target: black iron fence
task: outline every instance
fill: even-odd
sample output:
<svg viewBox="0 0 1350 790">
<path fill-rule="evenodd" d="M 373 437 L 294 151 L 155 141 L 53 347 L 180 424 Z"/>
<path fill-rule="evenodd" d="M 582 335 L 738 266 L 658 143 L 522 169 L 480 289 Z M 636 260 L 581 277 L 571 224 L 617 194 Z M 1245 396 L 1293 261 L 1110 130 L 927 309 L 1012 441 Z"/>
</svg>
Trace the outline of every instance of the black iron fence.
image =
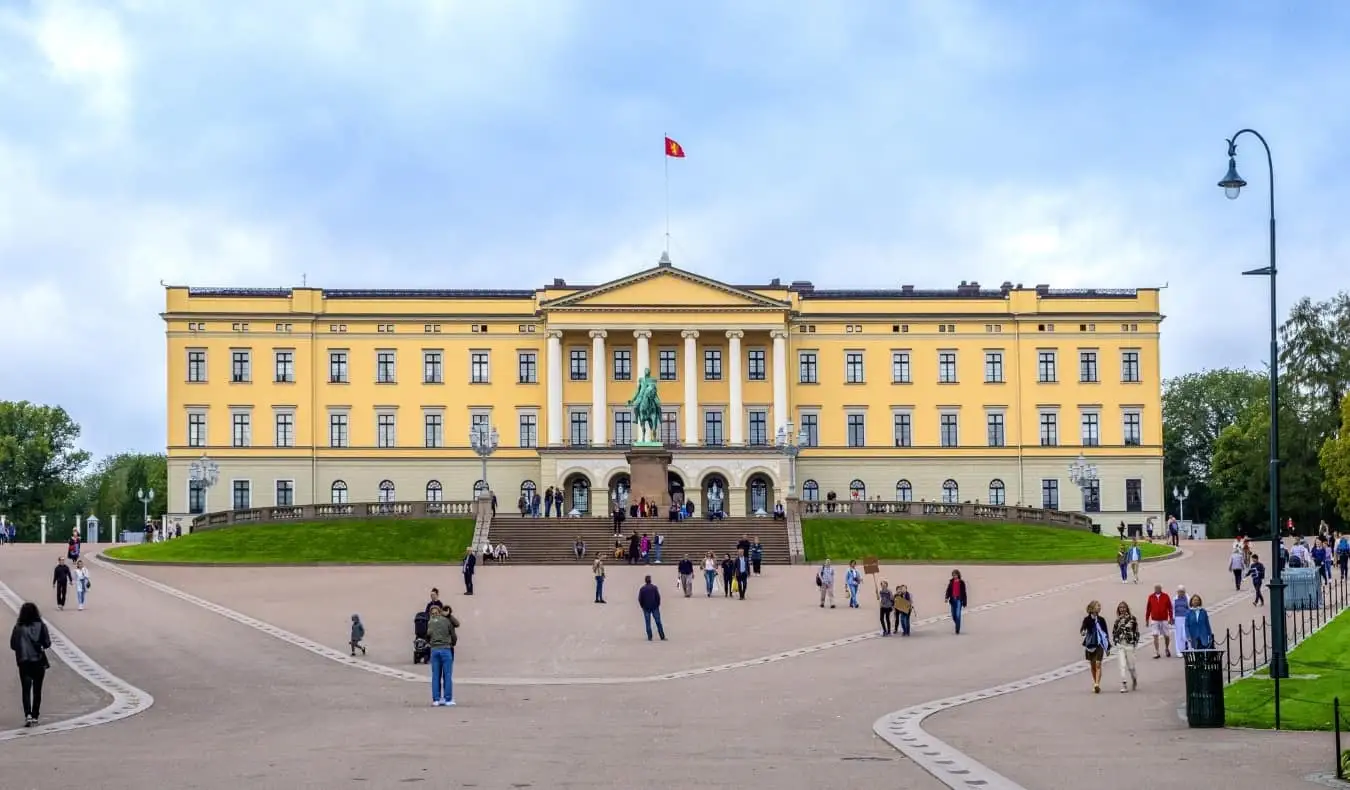
<svg viewBox="0 0 1350 790">
<path fill-rule="evenodd" d="M 1287 645 L 1291 648 L 1319 629 L 1350 605 L 1350 587 L 1345 580 L 1337 578 L 1321 585 L 1321 594 L 1295 598 L 1287 598 L 1285 617 Z M 1216 648 L 1226 652 L 1226 682 L 1231 682 L 1254 673 L 1270 662 L 1271 632 L 1268 616 L 1263 616 L 1249 623 L 1225 629 L 1223 636 L 1216 639 Z"/>
<path fill-rule="evenodd" d="M 1342 744 L 1342 733 L 1346 723 L 1342 716 L 1342 712 L 1339 697 L 1334 697 L 1333 702 L 1333 712 L 1335 737 L 1334 742 L 1336 766 L 1336 779 L 1344 780 L 1350 767 L 1350 751 L 1343 751 Z"/>
</svg>

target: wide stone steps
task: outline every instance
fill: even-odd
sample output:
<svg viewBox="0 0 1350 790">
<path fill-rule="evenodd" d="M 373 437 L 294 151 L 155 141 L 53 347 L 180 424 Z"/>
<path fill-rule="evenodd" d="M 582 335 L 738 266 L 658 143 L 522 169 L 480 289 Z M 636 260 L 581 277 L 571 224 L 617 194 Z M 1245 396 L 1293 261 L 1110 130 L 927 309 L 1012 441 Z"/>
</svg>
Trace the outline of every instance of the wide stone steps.
<svg viewBox="0 0 1350 790">
<path fill-rule="evenodd" d="M 663 565 L 675 565 L 686 553 L 696 562 L 708 551 L 714 551 L 719 558 L 727 552 L 735 556 L 736 546 L 742 535 L 757 536 L 763 547 L 763 564 L 790 564 L 790 555 L 785 523 L 766 518 L 746 518 L 742 517 L 713 522 L 701 518 L 672 523 L 663 518 L 627 519 L 623 525 L 625 536 L 635 531 L 655 535 L 658 531 L 665 536 L 662 558 Z M 493 519 L 490 531 L 491 542 L 506 544 L 512 564 L 577 564 L 572 545 L 578 535 L 586 542 L 589 556 L 592 560 L 597 552 L 604 552 L 607 561 L 612 562 L 614 543 L 612 521 L 606 518 L 526 518 L 502 514 Z M 622 543 L 626 549 L 628 543 L 626 536 Z"/>
</svg>

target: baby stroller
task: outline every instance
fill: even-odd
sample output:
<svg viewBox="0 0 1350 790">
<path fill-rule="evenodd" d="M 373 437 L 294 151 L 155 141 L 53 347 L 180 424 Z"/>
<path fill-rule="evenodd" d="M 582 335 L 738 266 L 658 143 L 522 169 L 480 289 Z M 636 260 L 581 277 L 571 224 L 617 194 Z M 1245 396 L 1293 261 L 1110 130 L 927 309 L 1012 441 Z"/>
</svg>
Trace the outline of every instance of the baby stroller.
<svg viewBox="0 0 1350 790">
<path fill-rule="evenodd" d="M 425 612 L 418 612 L 414 617 L 414 629 L 413 658 L 414 664 L 423 663 L 429 663 L 430 657 L 430 646 L 427 638 L 428 616 Z"/>
</svg>

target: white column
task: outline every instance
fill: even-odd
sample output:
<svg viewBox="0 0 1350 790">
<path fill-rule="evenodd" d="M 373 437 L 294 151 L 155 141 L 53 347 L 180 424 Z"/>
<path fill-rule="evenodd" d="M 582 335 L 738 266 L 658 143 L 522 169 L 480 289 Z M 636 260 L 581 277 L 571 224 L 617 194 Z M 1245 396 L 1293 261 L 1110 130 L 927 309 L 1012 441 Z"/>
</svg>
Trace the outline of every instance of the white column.
<svg viewBox="0 0 1350 790">
<path fill-rule="evenodd" d="M 787 339 L 788 334 L 786 330 L 773 330 L 769 333 L 773 341 L 773 424 L 775 433 L 790 420 L 787 401 L 788 382 Z"/>
<path fill-rule="evenodd" d="M 558 446 L 562 444 L 563 432 L 563 366 L 561 341 L 562 331 L 550 330 L 547 335 L 547 358 L 546 363 L 547 393 L 546 421 L 548 425 L 547 440 L 548 446 Z"/>
<path fill-rule="evenodd" d="M 40 541 L 43 545 L 47 542 L 46 538 L 47 528 L 47 519 L 46 515 L 40 515 Z"/>
<path fill-rule="evenodd" d="M 636 340 L 636 369 L 634 379 L 640 378 L 650 367 L 649 340 L 652 336 L 651 330 L 637 330 L 633 333 Z"/>
<path fill-rule="evenodd" d="M 730 392 L 729 413 L 727 419 L 729 425 L 730 444 L 739 446 L 744 444 L 744 413 L 743 403 L 741 341 L 745 333 L 740 330 L 729 330 L 725 333 L 729 341 L 729 388 Z"/>
<path fill-rule="evenodd" d="M 690 446 L 699 444 L 699 424 L 701 417 L 698 406 L 698 380 L 697 339 L 700 333 L 696 330 L 682 330 L 681 335 L 684 340 L 685 444 Z"/>
<path fill-rule="evenodd" d="M 593 445 L 601 446 L 606 444 L 607 412 L 606 389 L 607 375 L 605 339 L 607 334 L 606 330 L 591 330 L 589 334 L 592 339 L 592 363 L 591 367 L 592 383 L 592 427 L 591 436 Z"/>
</svg>

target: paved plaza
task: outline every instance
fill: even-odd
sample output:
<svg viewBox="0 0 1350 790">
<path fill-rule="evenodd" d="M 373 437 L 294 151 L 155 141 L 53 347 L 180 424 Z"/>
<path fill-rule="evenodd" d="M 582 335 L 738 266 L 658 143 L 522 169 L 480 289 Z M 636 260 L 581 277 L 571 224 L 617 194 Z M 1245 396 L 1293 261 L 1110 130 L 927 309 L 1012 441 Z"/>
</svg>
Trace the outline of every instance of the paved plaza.
<svg viewBox="0 0 1350 790">
<path fill-rule="evenodd" d="M 589 567 L 485 567 L 478 576 L 475 596 L 465 597 L 456 567 L 227 569 L 94 567 L 89 609 L 57 612 L 48 585 L 58 546 L 0 549 L 0 580 L 21 597 L 38 601 L 49 622 L 107 673 L 154 700 L 148 709 L 128 718 L 68 731 L 24 734 L 15 672 L 0 672 L 0 759 L 6 788 L 299 787 L 584 787 L 965 787 L 984 770 L 1025 788 L 1190 788 L 1215 779 L 1234 789 L 1311 787 L 1302 777 L 1330 767 L 1330 735 L 1188 730 L 1176 712 L 1182 700 L 1181 661 L 1151 661 L 1151 648 L 1141 647 L 1139 693 L 1115 694 L 1115 665 L 1107 665 L 1102 695 L 1092 695 L 1086 674 L 1078 674 L 935 713 L 920 725 L 958 755 L 944 784 L 874 732 L 872 724 L 901 709 L 1038 675 L 1082 659 L 1077 630 L 1085 602 L 1099 598 L 1109 612 L 1123 596 L 1139 614 L 1152 583 L 1184 584 L 1214 608 L 1232 594 L 1224 542 L 1186 545 L 1187 557 L 1145 565 L 1141 585 L 1121 586 L 1112 566 L 967 567 L 972 609 L 959 638 L 946 621 L 921 624 L 910 639 L 874 637 L 877 612 L 869 581 L 860 610 L 818 608 L 812 567 L 773 567 L 752 581 L 746 601 L 704 598 L 699 578 L 692 600 L 679 596 L 674 566 L 610 567 L 606 605 L 593 604 Z M 457 708 L 431 708 L 425 667 L 411 665 L 411 620 L 434 585 L 463 622 L 455 668 Z M 115 700 L 53 658 L 43 725 L 95 713 Z M 950 567 L 883 568 L 882 578 L 910 585 L 920 621 L 945 614 L 940 594 Z M 644 572 L 661 586 L 668 642 L 647 643 L 635 598 Z M 347 620 L 354 611 L 366 622 L 369 653 L 362 662 L 346 659 Z M 1250 619 L 1255 610 L 1245 598 L 1214 614 L 1216 629 Z"/>
</svg>

